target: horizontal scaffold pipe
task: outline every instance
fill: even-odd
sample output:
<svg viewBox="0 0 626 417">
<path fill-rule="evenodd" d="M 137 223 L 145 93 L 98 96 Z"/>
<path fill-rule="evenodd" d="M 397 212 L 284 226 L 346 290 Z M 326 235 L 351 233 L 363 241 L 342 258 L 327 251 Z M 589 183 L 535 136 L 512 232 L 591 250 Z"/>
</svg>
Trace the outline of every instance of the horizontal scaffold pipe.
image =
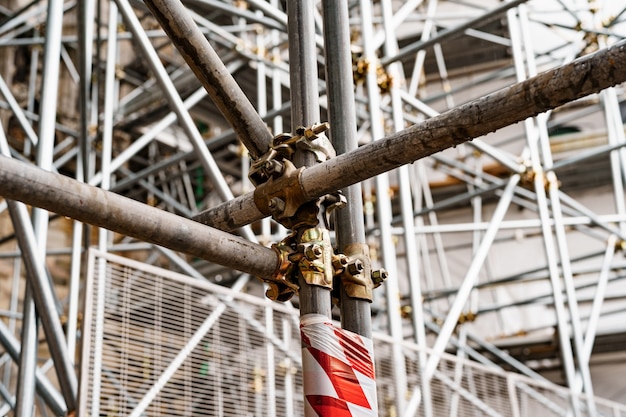
<svg viewBox="0 0 626 417">
<path fill-rule="evenodd" d="M 626 40 L 617 44 L 540 74 L 527 80 L 505 88 L 457 107 L 413 126 L 304 170 L 301 175 L 300 185 L 305 198 L 311 200 L 444 150 L 490 133 L 570 102 L 626 81 Z M 254 201 L 254 193 L 250 192 L 196 215 L 194 220 L 219 229 L 231 231 L 265 217 Z"/>
<path fill-rule="evenodd" d="M 26 204 L 48 210 L 73 219 L 191 255 L 262 278 L 272 277 L 279 263 L 278 256 L 275 251 L 231 234 L 205 226 L 189 219 L 173 214 L 114 193 L 79 182 L 68 177 L 43 170 L 23 162 L 0 156 L 0 196 L 7 199 L 20 201 Z"/>
<path fill-rule="evenodd" d="M 208 93 L 211 98 L 249 152 L 251 156 L 255 159 L 265 153 L 268 149 L 272 136 L 266 125 L 219 57 L 205 36 L 200 30 L 182 3 L 178 0 L 146 0 L 145 3 Z"/>
</svg>

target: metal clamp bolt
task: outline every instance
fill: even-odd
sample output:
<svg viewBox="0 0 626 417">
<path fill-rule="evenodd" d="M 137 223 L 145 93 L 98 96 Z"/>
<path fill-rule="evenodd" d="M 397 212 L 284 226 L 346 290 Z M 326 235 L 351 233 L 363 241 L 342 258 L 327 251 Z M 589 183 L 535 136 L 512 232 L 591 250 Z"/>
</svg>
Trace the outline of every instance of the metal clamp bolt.
<svg viewBox="0 0 626 417">
<path fill-rule="evenodd" d="M 307 247 L 305 251 L 305 256 L 310 260 L 315 260 L 319 258 L 323 255 L 323 249 L 318 244 L 314 244 L 312 245 Z"/>
<path fill-rule="evenodd" d="M 374 285 L 374 288 L 378 288 L 388 277 L 388 272 L 384 269 L 380 269 L 372 271 L 372 276 L 371 274 L 372 281 Z"/>
<path fill-rule="evenodd" d="M 335 271 L 334 275 L 339 275 L 343 272 L 347 265 L 348 265 L 349 261 L 348 257 L 342 254 L 338 254 L 338 255 L 333 256 L 332 264 Z"/>
<path fill-rule="evenodd" d="M 304 137 L 308 140 L 312 140 L 317 138 L 323 133 L 329 129 L 329 124 L 326 122 L 322 123 L 316 123 L 309 127 L 298 127 L 295 132 L 300 136 Z"/>
<path fill-rule="evenodd" d="M 347 271 L 350 275 L 354 276 L 360 274 L 364 269 L 365 268 L 363 263 L 360 259 L 356 259 L 347 264 Z"/>
<path fill-rule="evenodd" d="M 285 210 L 286 204 L 283 200 L 277 197 L 272 197 L 268 202 L 268 206 L 269 210 L 273 213 L 281 213 Z"/>
</svg>

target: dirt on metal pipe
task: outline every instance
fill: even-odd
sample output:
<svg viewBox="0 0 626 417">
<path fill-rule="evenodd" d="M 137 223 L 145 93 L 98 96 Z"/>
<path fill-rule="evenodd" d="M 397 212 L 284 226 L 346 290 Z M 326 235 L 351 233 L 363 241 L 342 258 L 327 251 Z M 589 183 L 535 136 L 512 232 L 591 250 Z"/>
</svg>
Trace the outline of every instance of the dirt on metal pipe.
<svg viewBox="0 0 626 417">
<path fill-rule="evenodd" d="M 19 161 L 0 156 L 0 196 L 8 199 L 15 200 L 93 225 L 194 256 L 259 277 L 271 277 L 278 266 L 278 255 L 271 249 L 219 230 L 204 226 L 196 222 L 122 196 L 77 181 L 65 176 L 49 172 Z"/>
<path fill-rule="evenodd" d="M 208 41 L 191 17 L 182 3 L 177 0 L 145 0 L 146 4 L 203 86 L 251 155 L 255 159 L 262 155 L 268 150 L 272 136 L 265 124 Z"/>
<path fill-rule="evenodd" d="M 413 126 L 304 170 L 301 176 L 301 187 L 306 199 L 311 200 L 444 150 L 482 136 L 559 106 L 626 81 L 626 40 L 576 60 L 462 105 Z M 254 203 L 254 193 L 248 193 L 198 214 L 193 220 L 223 230 L 232 230 L 265 217 Z"/>
</svg>

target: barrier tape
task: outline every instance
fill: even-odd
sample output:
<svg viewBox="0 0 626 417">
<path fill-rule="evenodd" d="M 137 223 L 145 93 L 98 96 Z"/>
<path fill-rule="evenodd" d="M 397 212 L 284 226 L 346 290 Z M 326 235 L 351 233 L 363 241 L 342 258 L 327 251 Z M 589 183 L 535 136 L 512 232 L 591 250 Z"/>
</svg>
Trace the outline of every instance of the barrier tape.
<svg viewBox="0 0 626 417">
<path fill-rule="evenodd" d="M 302 317 L 300 327 L 302 343 L 302 356 L 305 403 L 305 417 L 373 417 L 378 416 L 372 340 L 351 332 L 335 327 L 325 315 L 310 314 Z"/>
</svg>

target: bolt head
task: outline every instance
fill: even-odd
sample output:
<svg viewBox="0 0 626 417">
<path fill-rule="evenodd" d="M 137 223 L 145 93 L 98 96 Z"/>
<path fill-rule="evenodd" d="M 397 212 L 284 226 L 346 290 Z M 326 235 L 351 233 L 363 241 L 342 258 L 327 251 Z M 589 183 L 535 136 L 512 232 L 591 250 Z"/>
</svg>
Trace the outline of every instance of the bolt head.
<svg viewBox="0 0 626 417">
<path fill-rule="evenodd" d="M 277 197 L 272 197 L 268 202 L 268 208 L 272 211 L 282 212 L 284 210 L 285 206 L 285 205 L 284 201 Z"/>
<path fill-rule="evenodd" d="M 308 259 L 313 260 L 317 259 L 322 256 L 323 252 L 323 250 L 321 246 L 316 244 L 313 244 L 306 249 L 305 254 Z"/>
<path fill-rule="evenodd" d="M 372 281 L 374 282 L 375 286 L 378 286 L 382 284 L 388 277 L 388 273 L 385 269 L 381 269 L 379 270 L 374 270 L 372 273 Z"/>
<path fill-rule="evenodd" d="M 364 266 L 362 262 L 358 259 L 354 260 L 356 261 L 350 263 L 348 266 L 348 272 L 352 275 L 356 275 L 360 273 L 364 270 Z"/>
<path fill-rule="evenodd" d="M 340 254 L 333 262 L 334 266 L 337 268 L 341 268 L 345 267 L 348 263 L 348 258 L 345 256 L 341 256 Z"/>
</svg>

